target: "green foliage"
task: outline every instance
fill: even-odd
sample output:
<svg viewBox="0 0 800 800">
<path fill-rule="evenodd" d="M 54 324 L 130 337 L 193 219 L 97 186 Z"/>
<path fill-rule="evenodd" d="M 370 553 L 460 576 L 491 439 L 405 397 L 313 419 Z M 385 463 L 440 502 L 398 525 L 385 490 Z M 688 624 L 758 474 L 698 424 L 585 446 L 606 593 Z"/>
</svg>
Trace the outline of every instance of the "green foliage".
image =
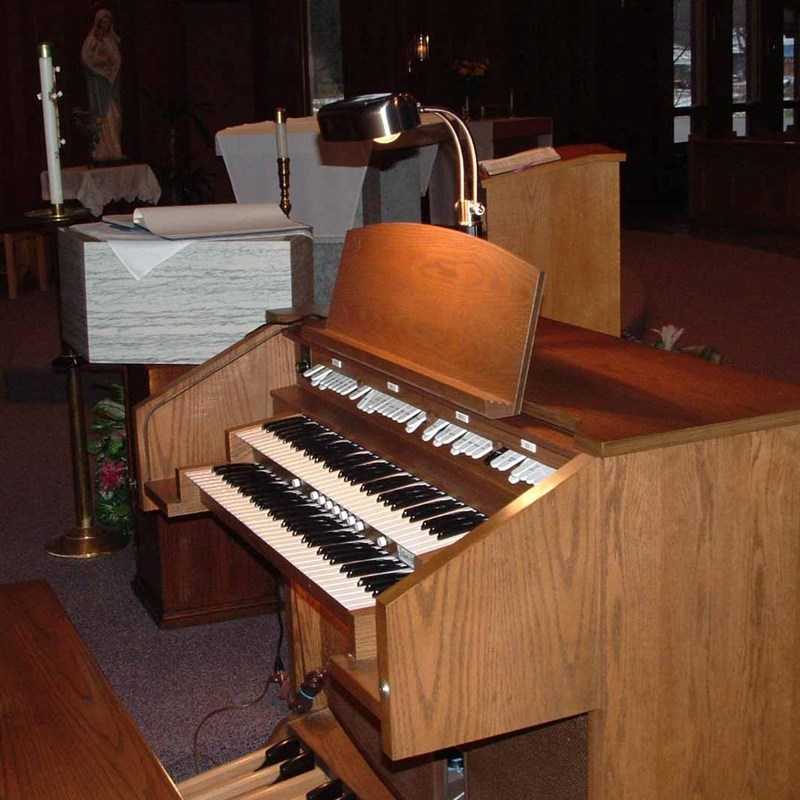
<svg viewBox="0 0 800 800">
<path fill-rule="evenodd" d="M 128 477 L 128 459 L 125 417 L 124 390 L 121 385 L 115 384 L 110 387 L 111 396 L 100 400 L 93 406 L 88 449 L 95 458 L 95 513 L 99 524 L 129 533 L 132 528 L 132 515 L 130 489 Z"/>
</svg>

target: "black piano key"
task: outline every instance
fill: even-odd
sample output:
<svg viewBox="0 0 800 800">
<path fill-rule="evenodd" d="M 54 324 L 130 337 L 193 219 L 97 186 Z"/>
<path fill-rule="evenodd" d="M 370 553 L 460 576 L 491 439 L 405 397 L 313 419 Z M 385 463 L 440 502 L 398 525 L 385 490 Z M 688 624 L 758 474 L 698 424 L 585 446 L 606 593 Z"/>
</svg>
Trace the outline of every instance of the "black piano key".
<svg viewBox="0 0 800 800">
<path fill-rule="evenodd" d="M 454 535 L 458 533 L 463 533 L 471 530 L 478 526 L 482 520 L 469 519 L 465 519 L 460 521 L 453 521 L 432 526 L 428 529 L 428 533 L 439 537 L 443 534 Z"/>
<path fill-rule="evenodd" d="M 236 463 L 222 464 L 213 467 L 212 470 L 215 474 L 224 475 L 235 472 L 254 472 L 261 468 L 259 464 L 247 462 L 234 462 Z"/>
<path fill-rule="evenodd" d="M 471 508 L 466 509 L 422 522 L 421 527 L 424 529 L 429 529 L 448 522 L 453 523 L 459 522 L 463 520 L 475 520 L 476 525 L 487 517 Z"/>
<path fill-rule="evenodd" d="M 391 585 L 399 579 L 412 573 L 407 567 L 402 570 L 399 569 L 389 572 L 370 574 L 360 577 L 357 582 L 357 585 L 366 587 L 370 589 L 382 584 Z"/>
<path fill-rule="evenodd" d="M 460 527 L 453 528 L 436 534 L 437 540 L 444 540 L 462 534 L 467 533 L 477 527 L 476 525 L 465 524 Z"/>
<path fill-rule="evenodd" d="M 328 561 L 330 557 L 342 555 L 373 555 L 375 556 L 387 554 L 368 540 L 360 543 L 330 544 L 318 546 L 317 553 L 321 555 Z"/>
<path fill-rule="evenodd" d="M 419 504 L 427 500 L 448 497 L 444 492 L 433 487 L 426 487 L 418 490 L 409 489 L 407 494 L 402 497 L 397 497 L 390 501 L 385 503 L 392 510 L 398 510 Z"/>
<path fill-rule="evenodd" d="M 349 456 L 330 460 L 324 462 L 327 468 L 333 471 L 348 469 L 352 467 L 363 465 L 375 461 L 378 457 L 370 453 L 366 452 L 364 453 L 359 453 Z"/>
<path fill-rule="evenodd" d="M 344 792 L 344 788 L 341 780 L 336 778 L 313 789 L 306 793 L 306 800 L 340 800 Z"/>
<path fill-rule="evenodd" d="M 415 476 L 408 474 L 372 480 L 362 485 L 360 490 L 369 496 L 416 484 L 419 480 Z"/>
<path fill-rule="evenodd" d="M 384 583 L 377 583 L 371 586 L 365 587 L 372 595 L 374 597 L 378 596 L 382 592 L 394 585 L 406 575 L 396 575 L 390 576 L 394 579 Z"/>
<path fill-rule="evenodd" d="M 395 488 L 379 493 L 376 498 L 377 501 L 387 505 L 394 501 L 408 497 L 421 490 L 431 488 L 430 484 L 423 482 L 418 482 L 413 485 Z"/>
<path fill-rule="evenodd" d="M 272 766 L 288 759 L 293 758 L 300 754 L 301 748 L 301 743 L 297 738 L 289 737 L 269 747 L 265 752 L 265 760 L 256 771 L 260 770 L 268 766 Z"/>
<path fill-rule="evenodd" d="M 364 470 L 351 475 L 346 479 L 348 483 L 354 486 L 360 485 L 370 480 L 394 475 L 401 471 L 399 468 L 393 465 L 378 465 L 374 467 L 371 465 L 365 465 Z"/>
<path fill-rule="evenodd" d="M 276 783 L 280 782 L 312 770 L 315 765 L 315 758 L 313 752 L 306 751 L 282 763 L 279 768 L 279 775 L 275 782 Z"/>
<path fill-rule="evenodd" d="M 292 449 L 303 452 L 319 445 L 326 443 L 330 444 L 334 441 L 338 440 L 337 434 L 330 432 L 325 432 L 286 438 L 286 440 Z"/>
<path fill-rule="evenodd" d="M 366 475 L 376 470 L 388 468 L 392 471 L 396 471 L 399 469 L 385 460 L 376 457 L 366 462 L 359 464 L 348 464 L 338 471 L 338 476 L 348 481 L 361 474 Z M 385 477 L 382 475 L 377 475 L 374 477 Z"/>
<path fill-rule="evenodd" d="M 315 455 L 314 460 L 319 463 L 322 463 L 329 467 L 333 464 L 346 463 L 350 463 L 350 459 L 365 455 L 370 456 L 363 449 L 349 442 L 343 441 L 334 444 L 324 451 Z"/>
<path fill-rule="evenodd" d="M 307 424 L 311 422 L 308 418 L 301 416 L 295 416 L 282 419 L 265 422 L 262 426 L 262 430 L 275 431 L 300 424 Z"/>
<path fill-rule="evenodd" d="M 434 501 L 415 506 L 405 509 L 402 513 L 402 517 L 406 518 L 411 522 L 427 519 L 434 516 L 460 508 L 464 508 L 464 503 L 451 498 L 448 498 L 440 500 Z"/>
<path fill-rule="evenodd" d="M 349 577 L 359 577 L 365 575 L 393 571 L 407 566 L 404 562 L 398 559 L 375 559 L 375 560 L 364 562 L 360 564 L 346 565 L 340 569 Z"/>
<path fill-rule="evenodd" d="M 368 542 L 368 538 L 360 534 L 350 531 L 341 532 L 307 533 L 301 537 L 301 541 L 309 545 L 309 547 L 318 547 L 324 544 L 329 543 L 362 542 Z"/>
<path fill-rule="evenodd" d="M 366 560 L 373 557 L 380 556 L 389 556 L 388 552 L 384 551 L 373 553 L 367 550 L 355 552 L 346 552 L 325 556 L 325 560 L 329 561 L 333 565 L 339 565 L 347 563 L 353 563 Z"/>
</svg>

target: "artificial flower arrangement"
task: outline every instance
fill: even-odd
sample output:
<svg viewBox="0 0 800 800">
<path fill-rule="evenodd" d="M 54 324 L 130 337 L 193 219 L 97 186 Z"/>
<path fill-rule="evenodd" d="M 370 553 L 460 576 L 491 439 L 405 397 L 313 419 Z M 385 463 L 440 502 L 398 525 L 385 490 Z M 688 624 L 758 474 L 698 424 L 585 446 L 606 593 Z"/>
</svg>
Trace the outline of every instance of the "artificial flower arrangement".
<svg viewBox="0 0 800 800">
<path fill-rule="evenodd" d="M 95 458 L 95 486 L 96 490 L 95 511 L 97 522 L 101 525 L 130 533 L 132 526 L 132 515 L 128 476 L 127 439 L 126 435 L 124 391 L 122 386 L 115 384 L 110 387 L 111 397 L 105 398 L 96 403 L 92 409 L 91 433 L 88 447 L 89 451 Z"/>
<path fill-rule="evenodd" d="M 721 363 L 721 354 L 713 347 L 705 345 L 678 346 L 678 341 L 684 333 L 684 329 L 671 324 L 660 326 L 660 328 L 650 329 L 658 337 L 653 346 L 667 351 L 680 352 L 691 354 L 713 363 Z"/>
<path fill-rule="evenodd" d="M 466 79 L 484 77 L 488 72 L 490 64 L 489 59 L 455 59 L 452 64 L 452 70 L 460 77 Z"/>
</svg>

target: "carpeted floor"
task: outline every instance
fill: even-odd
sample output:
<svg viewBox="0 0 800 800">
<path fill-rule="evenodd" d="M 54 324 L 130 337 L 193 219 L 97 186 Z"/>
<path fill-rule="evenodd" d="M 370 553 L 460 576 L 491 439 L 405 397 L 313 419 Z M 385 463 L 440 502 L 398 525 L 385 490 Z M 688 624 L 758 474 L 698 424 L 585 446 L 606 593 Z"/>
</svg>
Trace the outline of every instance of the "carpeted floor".
<svg viewBox="0 0 800 800">
<path fill-rule="evenodd" d="M 44 543 L 74 524 L 65 380 L 51 371 L 50 363 L 60 350 L 55 292 L 24 291 L 14 302 L 0 293 L 0 373 L 6 378 L 0 393 L 0 583 L 44 578 L 52 585 L 79 632 L 157 756 L 177 781 L 193 773 L 192 739 L 195 728 L 209 710 L 256 697 L 261 692 L 272 669 L 277 639 L 277 619 L 272 615 L 169 631 L 159 630 L 130 591 L 134 569 L 133 545 L 110 557 L 83 562 L 53 558 L 45 554 Z M 286 711 L 271 687 L 266 698 L 253 709 L 220 714 L 203 727 L 200 743 L 204 767 L 223 761 L 257 748 Z"/>
</svg>

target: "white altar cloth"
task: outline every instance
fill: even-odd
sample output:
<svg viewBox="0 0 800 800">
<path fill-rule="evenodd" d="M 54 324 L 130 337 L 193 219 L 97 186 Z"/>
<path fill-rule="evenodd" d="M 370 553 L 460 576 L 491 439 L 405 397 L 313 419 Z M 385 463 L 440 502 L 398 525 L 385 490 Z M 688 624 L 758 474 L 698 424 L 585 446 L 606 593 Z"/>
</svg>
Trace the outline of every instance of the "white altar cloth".
<svg viewBox="0 0 800 800">
<path fill-rule="evenodd" d="M 292 218 L 312 226 L 315 237 L 343 238 L 347 230 L 354 226 L 363 183 L 372 150 L 372 142 L 324 142 L 320 137 L 316 117 L 287 119 L 290 165 L 290 194 L 292 205 Z M 223 157 L 237 202 L 279 202 L 275 136 L 275 123 L 266 121 L 226 128 L 216 134 L 216 152 Z M 420 195 L 426 192 L 437 149 L 437 144 L 418 147 Z M 423 124 L 439 122 L 433 115 L 423 115 Z"/>
<path fill-rule="evenodd" d="M 101 167 L 78 166 L 62 168 L 62 181 L 65 199 L 76 199 L 95 216 L 100 216 L 105 206 L 115 200 L 124 200 L 131 203 L 137 201 L 154 204 L 158 203 L 161 195 L 161 187 L 150 166 L 146 164 L 126 164 L 117 166 Z M 47 170 L 40 174 L 42 198 L 46 201 L 50 200 Z"/>
</svg>

